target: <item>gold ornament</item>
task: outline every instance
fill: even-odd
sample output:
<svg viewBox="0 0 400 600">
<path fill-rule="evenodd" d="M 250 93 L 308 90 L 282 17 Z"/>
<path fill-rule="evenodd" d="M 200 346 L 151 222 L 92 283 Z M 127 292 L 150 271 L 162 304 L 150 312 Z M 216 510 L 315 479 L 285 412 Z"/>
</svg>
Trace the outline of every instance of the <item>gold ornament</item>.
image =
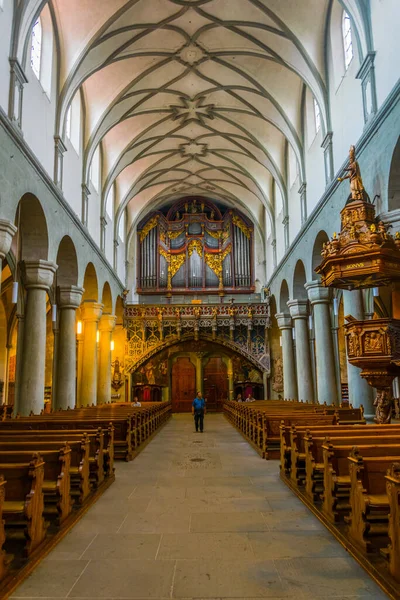
<svg viewBox="0 0 400 600">
<path fill-rule="evenodd" d="M 154 215 L 156 216 L 149 220 L 151 221 L 147 221 L 146 225 L 143 228 L 139 235 L 140 242 L 144 242 L 143 241 L 154 227 L 157 227 L 159 218 L 160 218 L 160 215 Z"/>
<path fill-rule="evenodd" d="M 170 255 L 170 264 L 169 269 L 171 277 L 172 279 L 174 276 L 185 262 L 186 258 L 186 253 L 181 253 L 183 254 Z"/>
<path fill-rule="evenodd" d="M 248 227 L 238 215 L 233 214 L 232 217 L 232 223 L 238 227 L 249 240 L 250 238 L 252 230 L 252 229 Z"/>
<path fill-rule="evenodd" d="M 160 255 L 164 257 L 168 264 L 170 263 L 170 256 L 169 252 L 164 249 L 160 246 L 159 247 L 159 251 Z"/>
<path fill-rule="evenodd" d="M 221 236 L 221 232 L 217 231 L 214 231 L 206 229 L 206 233 L 211 236 L 211 237 L 215 239 L 219 239 Z"/>
<path fill-rule="evenodd" d="M 177 231 L 171 231 L 167 234 L 169 239 L 173 240 L 177 238 L 184 233 L 184 229 Z"/>
<path fill-rule="evenodd" d="M 195 249 L 200 258 L 203 256 L 203 247 L 199 239 L 195 239 L 191 241 L 190 242 L 187 248 L 189 257 L 191 257 L 194 251 Z"/>
<path fill-rule="evenodd" d="M 159 217 L 159 215 L 155 215 L 154 217 L 147 222 L 145 226 L 139 234 L 139 237 L 141 244 L 143 241 L 151 230 L 158 225 Z"/>
</svg>

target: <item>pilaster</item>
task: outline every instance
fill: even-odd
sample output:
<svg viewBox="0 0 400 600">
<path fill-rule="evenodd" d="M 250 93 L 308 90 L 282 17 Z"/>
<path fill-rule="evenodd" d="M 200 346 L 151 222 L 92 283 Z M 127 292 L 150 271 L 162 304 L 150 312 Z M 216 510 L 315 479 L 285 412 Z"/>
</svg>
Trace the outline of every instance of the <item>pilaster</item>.
<svg viewBox="0 0 400 600">
<path fill-rule="evenodd" d="M 324 159 L 325 173 L 326 187 L 330 184 L 334 176 L 333 148 L 332 142 L 333 132 L 329 131 L 326 135 L 322 142 L 321 146 L 324 151 Z"/>
<path fill-rule="evenodd" d="M 362 96 L 363 100 L 364 122 L 365 124 L 377 113 L 377 100 L 376 87 L 374 63 L 376 52 L 368 52 L 356 75 L 356 78 L 361 80 Z"/>
<path fill-rule="evenodd" d="M 55 147 L 54 164 L 54 182 L 57 187 L 62 190 L 63 184 L 63 160 L 64 154 L 67 150 L 67 149 L 61 137 L 59 136 L 54 136 Z"/>
<path fill-rule="evenodd" d="M 9 104 L 8 115 L 12 123 L 17 126 L 20 132 L 22 125 L 23 89 L 24 85 L 28 80 L 19 62 L 16 58 L 9 58 L 10 68 L 10 81 Z"/>
</svg>

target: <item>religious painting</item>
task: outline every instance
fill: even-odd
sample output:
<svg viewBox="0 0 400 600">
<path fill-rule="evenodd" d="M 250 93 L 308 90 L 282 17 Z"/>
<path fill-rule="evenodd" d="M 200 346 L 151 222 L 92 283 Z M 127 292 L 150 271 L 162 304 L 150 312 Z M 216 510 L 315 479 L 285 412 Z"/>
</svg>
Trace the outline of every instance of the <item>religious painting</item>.
<svg viewBox="0 0 400 600">
<path fill-rule="evenodd" d="M 139 384 L 148 385 L 168 386 L 168 359 L 167 352 L 162 352 L 154 358 L 150 359 L 143 365 L 136 370 L 132 375 L 133 384 L 135 385 Z"/>
</svg>

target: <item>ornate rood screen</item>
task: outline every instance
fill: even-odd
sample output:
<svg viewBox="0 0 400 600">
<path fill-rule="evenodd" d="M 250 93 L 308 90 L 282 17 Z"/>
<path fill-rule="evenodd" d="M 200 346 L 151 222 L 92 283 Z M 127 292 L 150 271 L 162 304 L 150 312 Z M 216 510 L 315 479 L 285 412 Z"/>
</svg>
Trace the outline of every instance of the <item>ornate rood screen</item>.
<svg viewBox="0 0 400 600">
<path fill-rule="evenodd" d="M 201 199 L 182 199 L 171 207 L 165 215 L 161 210 L 152 214 L 138 226 L 138 276 L 137 289 L 138 293 L 198 293 L 248 293 L 254 291 L 253 260 L 253 225 L 236 210 L 228 209 L 222 214 L 218 207 L 209 201 Z"/>
</svg>

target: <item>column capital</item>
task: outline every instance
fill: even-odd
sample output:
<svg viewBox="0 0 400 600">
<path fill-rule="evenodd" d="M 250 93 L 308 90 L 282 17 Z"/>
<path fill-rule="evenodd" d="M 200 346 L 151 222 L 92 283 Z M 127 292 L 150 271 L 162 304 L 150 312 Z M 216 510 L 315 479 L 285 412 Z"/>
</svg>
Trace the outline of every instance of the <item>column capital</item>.
<svg viewBox="0 0 400 600">
<path fill-rule="evenodd" d="M 12 239 L 17 231 L 17 228 L 10 220 L 0 219 L 0 259 L 4 259 L 5 255 L 9 252 L 11 245 Z"/>
<path fill-rule="evenodd" d="M 309 312 L 308 309 L 308 300 L 292 300 L 287 302 L 287 305 L 289 309 L 291 318 L 294 320 L 298 319 L 302 319 L 307 320 Z"/>
<path fill-rule="evenodd" d="M 23 273 L 23 278 L 25 289 L 41 289 L 48 291 L 53 283 L 55 273 L 58 267 L 55 263 L 41 259 L 34 261 L 22 261 Z"/>
<path fill-rule="evenodd" d="M 106 313 L 103 313 L 100 319 L 98 328 L 100 332 L 106 332 L 111 333 L 114 329 L 116 324 L 117 316 Z"/>
<path fill-rule="evenodd" d="M 324 304 L 329 304 L 331 296 L 330 288 L 323 286 L 320 281 L 314 280 L 316 281 L 307 282 L 304 286 L 308 294 L 309 299 L 312 305 L 326 303 Z"/>
<path fill-rule="evenodd" d="M 288 329 L 292 329 L 292 320 L 289 314 L 285 313 L 279 313 L 274 316 L 277 320 L 278 325 L 279 329 L 283 330 Z"/>
<path fill-rule="evenodd" d="M 82 321 L 87 322 L 98 322 L 102 314 L 103 307 L 104 305 L 100 303 L 96 302 L 92 300 L 88 300 L 83 302 L 81 310 L 81 315 Z"/>
<path fill-rule="evenodd" d="M 80 287 L 73 285 L 68 286 L 58 286 L 58 299 L 59 305 L 61 309 L 67 308 L 68 309 L 76 309 L 80 306 L 84 289 Z"/>
</svg>

